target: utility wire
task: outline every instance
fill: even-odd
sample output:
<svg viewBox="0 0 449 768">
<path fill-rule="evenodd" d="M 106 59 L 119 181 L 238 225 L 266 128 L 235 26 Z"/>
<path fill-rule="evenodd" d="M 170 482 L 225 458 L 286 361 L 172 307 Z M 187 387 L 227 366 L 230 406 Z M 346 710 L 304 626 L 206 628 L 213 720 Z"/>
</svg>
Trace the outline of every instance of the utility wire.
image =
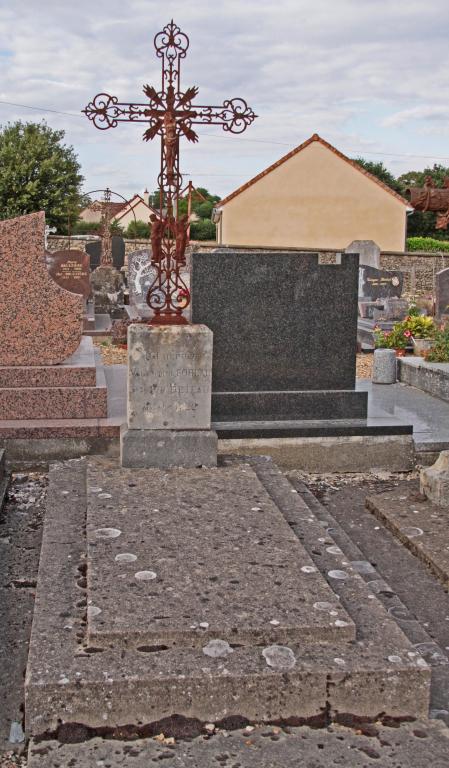
<svg viewBox="0 0 449 768">
<path fill-rule="evenodd" d="M 449 161 L 449 156 L 421 155 L 410 153 L 399 153 L 379 152 L 368 150 L 358 150 L 346 149 L 345 153 L 359 156 L 364 155 L 374 155 L 384 157 L 401 157 L 411 159 L 421 159 Z M 50 108 L 46 108 L 0 100 L 0 104 L 28 109 L 42 112 L 46 112 L 80 118 L 82 117 L 82 113 L 71 113 Z M 233 139 L 253 143 L 262 143 L 281 146 L 292 147 L 291 143 L 268 139 L 259 139 L 246 137 L 234 136 Z M 216 134 L 201 133 L 204 136 L 219 139 L 223 139 L 222 135 Z M 218 176 L 223 174 L 200 174 L 211 176 L 213 175 Z M 229 176 L 227 173 L 222 176 Z"/>
</svg>

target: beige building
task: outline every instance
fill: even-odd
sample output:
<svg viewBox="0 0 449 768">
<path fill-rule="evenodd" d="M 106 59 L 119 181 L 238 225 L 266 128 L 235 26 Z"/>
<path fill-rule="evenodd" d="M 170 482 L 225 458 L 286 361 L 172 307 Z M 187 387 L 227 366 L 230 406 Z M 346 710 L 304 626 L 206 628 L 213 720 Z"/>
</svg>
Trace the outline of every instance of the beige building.
<svg viewBox="0 0 449 768">
<path fill-rule="evenodd" d="M 373 240 L 384 251 L 403 251 L 405 246 L 407 211 L 412 210 L 406 200 L 316 134 L 217 204 L 217 241 L 223 245 L 337 249 L 345 249 L 353 240 Z"/>
<path fill-rule="evenodd" d="M 149 224 L 149 218 L 151 214 L 157 213 L 153 207 L 149 205 L 149 194 L 146 189 L 143 196 L 136 194 L 127 202 L 111 202 L 108 204 L 112 215 L 112 220 L 118 223 L 125 230 L 132 221 L 142 221 Z M 81 212 L 80 217 L 81 221 L 96 223 L 101 221 L 102 212 L 104 204 L 102 201 L 94 201 Z"/>
</svg>

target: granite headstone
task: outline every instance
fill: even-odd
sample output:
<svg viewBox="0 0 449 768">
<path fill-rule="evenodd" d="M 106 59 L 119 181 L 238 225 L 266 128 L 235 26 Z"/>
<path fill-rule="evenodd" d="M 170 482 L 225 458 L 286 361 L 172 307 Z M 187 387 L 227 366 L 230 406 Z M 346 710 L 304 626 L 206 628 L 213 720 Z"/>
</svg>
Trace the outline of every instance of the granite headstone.
<svg viewBox="0 0 449 768">
<path fill-rule="evenodd" d="M 70 293 L 57 285 L 50 276 L 45 263 L 44 246 L 45 213 L 39 212 L 0 222 L 0 273 L 1 295 L 0 330 L 0 366 L 30 366 L 53 365 L 62 362 L 76 351 L 82 338 L 83 322 L 83 300 L 81 296 Z"/>
<path fill-rule="evenodd" d="M 438 319 L 444 315 L 449 315 L 449 268 L 439 271 L 436 275 L 436 301 L 435 312 Z"/>
<path fill-rule="evenodd" d="M 125 245 L 123 237 L 116 235 L 112 235 L 112 259 L 113 265 L 117 270 L 121 270 L 124 265 L 125 257 Z M 102 244 L 100 240 L 99 240 L 86 244 L 86 251 L 90 257 L 90 265 L 92 270 L 96 269 L 100 264 Z"/>
<path fill-rule="evenodd" d="M 81 294 L 86 300 L 91 292 L 90 279 L 89 256 L 87 253 L 77 250 L 62 250 L 52 253 L 46 252 L 46 262 L 50 274 L 57 284 L 66 290 L 74 293 Z"/>
<path fill-rule="evenodd" d="M 366 393 L 354 391 L 356 358 L 358 255 L 343 254 L 341 264 L 318 264 L 318 255 L 313 253 L 259 252 L 246 253 L 230 251 L 226 253 L 194 253 L 192 257 L 192 321 L 210 328 L 214 335 L 212 415 L 214 422 L 239 421 L 364 418 L 366 414 Z"/>
<path fill-rule="evenodd" d="M 401 297 L 403 288 L 403 273 L 397 270 L 381 270 L 366 265 L 359 268 L 359 296 L 370 300 L 383 299 L 389 297 Z"/>
</svg>

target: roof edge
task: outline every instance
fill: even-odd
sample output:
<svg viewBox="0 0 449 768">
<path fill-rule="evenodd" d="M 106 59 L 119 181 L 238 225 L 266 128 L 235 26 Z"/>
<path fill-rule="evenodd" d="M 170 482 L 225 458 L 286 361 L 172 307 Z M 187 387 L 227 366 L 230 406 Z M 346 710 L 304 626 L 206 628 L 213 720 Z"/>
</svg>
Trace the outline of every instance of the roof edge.
<svg viewBox="0 0 449 768">
<path fill-rule="evenodd" d="M 219 209 L 268 174 L 277 168 L 311 144 L 316 141 L 320 143 L 365 176 L 374 182 L 383 189 L 388 192 L 410 210 L 410 203 L 403 197 L 378 178 L 362 167 L 356 161 L 349 158 L 315 132 L 311 137 L 285 155 L 254 177 L 231 193 L 215 205 Z"/>
</svg>

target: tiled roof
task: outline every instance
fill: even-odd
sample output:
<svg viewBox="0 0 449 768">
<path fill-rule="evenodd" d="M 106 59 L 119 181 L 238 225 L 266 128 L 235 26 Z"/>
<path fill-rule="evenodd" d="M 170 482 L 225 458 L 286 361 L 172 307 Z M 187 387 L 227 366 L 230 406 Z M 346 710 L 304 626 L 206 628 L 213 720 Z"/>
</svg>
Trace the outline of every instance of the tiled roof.
<svg viewBox="0 0 449 768">
<path fill-rule="evenodd" d="M 269 173 L 274 170 L 304 149 L 312 143 L 316 141 L 320 143 L 358 171 L 363 174 L 393 196 L 408 208 L 410 208 L 410 203 L 404 198 L 375 176 L 362 167 L 355 161 L 350 159 L 317 134 L 313 134 L 310 138 L 291 151 L 260 173 L 237 189 L 218 203 L 216 207 L 221 207 L 254 184 Z"/>
</svg>

